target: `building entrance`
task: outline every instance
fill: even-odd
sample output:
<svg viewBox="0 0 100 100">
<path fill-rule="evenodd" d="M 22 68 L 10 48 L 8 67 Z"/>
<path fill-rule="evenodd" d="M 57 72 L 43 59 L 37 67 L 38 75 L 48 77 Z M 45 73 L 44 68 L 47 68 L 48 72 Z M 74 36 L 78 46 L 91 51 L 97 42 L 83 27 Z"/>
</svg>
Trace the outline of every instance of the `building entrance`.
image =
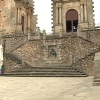
<svg viewBox="0 0 100 100">
<path fill-rule="evenodd" d="M 72 9 L 70 10 L 66 13 L 66 32 L 77 32 L 78 20 L 78 12 L 76 10 Z"/>
</svg>

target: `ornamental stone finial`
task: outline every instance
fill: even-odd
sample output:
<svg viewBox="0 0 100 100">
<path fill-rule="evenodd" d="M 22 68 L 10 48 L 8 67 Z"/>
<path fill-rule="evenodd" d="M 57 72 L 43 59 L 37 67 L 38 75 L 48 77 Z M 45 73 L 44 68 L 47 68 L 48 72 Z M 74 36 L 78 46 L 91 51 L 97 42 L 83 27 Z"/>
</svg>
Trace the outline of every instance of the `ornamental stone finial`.
<svg viewBox="0 0 100 100">
<path fill-rule="evenodd" d="M 46 39 L 46 30 L 43 30 L 43 39 Z"/>
<path fill-rule="evenodd" d="M 40 31 L 40 27 L 37 27 L 37 33 L 39 36 Z"/>
</svg>

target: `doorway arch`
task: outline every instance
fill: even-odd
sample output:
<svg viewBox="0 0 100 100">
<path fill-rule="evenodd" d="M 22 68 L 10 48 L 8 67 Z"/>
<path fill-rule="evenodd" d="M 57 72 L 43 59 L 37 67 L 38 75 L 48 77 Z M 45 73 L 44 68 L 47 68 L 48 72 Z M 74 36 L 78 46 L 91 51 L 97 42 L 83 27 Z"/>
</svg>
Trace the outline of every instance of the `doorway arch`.
<svg viewBox="0 0 100 100">
<path fill-rule="evenodd" d="M 66 32 L 77 32 L 78 20 L 78 13 L 75 9 L 71 9 L 67 11 L 66 16 Z"/>
</svg>

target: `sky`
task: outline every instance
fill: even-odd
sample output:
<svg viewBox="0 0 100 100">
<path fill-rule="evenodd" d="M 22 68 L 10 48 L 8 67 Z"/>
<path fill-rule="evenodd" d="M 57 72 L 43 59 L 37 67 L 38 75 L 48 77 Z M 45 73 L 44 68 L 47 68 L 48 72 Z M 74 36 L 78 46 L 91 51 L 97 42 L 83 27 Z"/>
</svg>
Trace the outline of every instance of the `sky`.
<svg viewBox="0 0 100 100">
<path fill-rule="evenodd" d="M 41 30 L 45 29 L 48 34 L 52 32 L 51 30 L 52 30 L 51 26 L 52 27 L 51 21 L 52 23 L 51 17 L 52 19 L 51 13 L 52 15 L 51 10 L 51 0 L 34 0 L 35 4 L 35 14 L 39 15 L 38 16 L 38 22 L 37 26 L 41 27 L 40 28 L 40 30 Z M 94 15 L 95 22 L 96 24 L 100 23 L 100 0 L 93 0 L 94 4 L 94 9 L 95 13 L 94 11 L 95 17 Z"/>
</svg>

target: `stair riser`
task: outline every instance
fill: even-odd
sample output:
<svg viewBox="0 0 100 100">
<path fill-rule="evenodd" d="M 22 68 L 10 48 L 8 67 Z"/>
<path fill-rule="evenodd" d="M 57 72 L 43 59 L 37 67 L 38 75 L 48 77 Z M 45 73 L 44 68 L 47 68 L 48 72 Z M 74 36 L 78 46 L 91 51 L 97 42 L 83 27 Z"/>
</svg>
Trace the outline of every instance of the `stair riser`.
<svg viewBox="0 0 100 100">
<path fill-rule="evenodd" d="M 87 75 L 4 75 L 2 76 L 15 77 L 87 77 Z"/>
<path fill-rule="evenodd" d="M 21 71 L 11 71 L 14 72 L 79 72 L 76 70 L 21 70 L 23 71 L 19 70 Z"/>
<path fill-rule="evenodd" d="M 25 77 L 86 77 L 86 75 L 85 74 L 80 72 L 75 69 L 72 68 L 74 67 L 70 67 L 66 66 L 68 67 L 30 67 L 32 68 L 28 67 L 26 68 L 21 68 L 17 70 L 11 72 L 10 74 L 5 74 L 8 76 L 15 76 L 18 77 L 16 76 L 22 77 L 20 76 Z"/>
<path fill-rule="evenodd" d="M 82 73 L 10 73 L 13 75 L 85 75 Z"/>
<path fill-rule="evenodd" d="M 60 68 L 62 69 L 19 69 L 14 71 L 67 71 L 68 70 L 73 71 L 75 69 L 71 68 L 65 68 L 67 69 Z"/>
</svg>

